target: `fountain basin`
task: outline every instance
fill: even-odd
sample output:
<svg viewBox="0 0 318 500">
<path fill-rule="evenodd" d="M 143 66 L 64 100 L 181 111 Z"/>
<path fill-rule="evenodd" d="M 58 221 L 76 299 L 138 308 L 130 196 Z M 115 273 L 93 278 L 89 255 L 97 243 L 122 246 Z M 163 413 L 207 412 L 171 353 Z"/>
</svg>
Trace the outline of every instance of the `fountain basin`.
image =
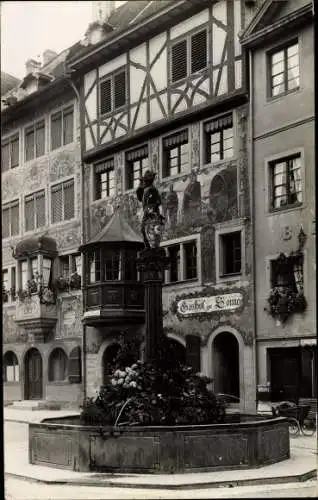
<svg viewBox="0 0 318 500">
<path fill-rule="evenodd" d="M 41 423 L 29 423 L 29 463 L 38 465 L 84 472 L 90 471 L 127 473 L 179 473 L 254 468 L 288 459 L 290 455 L 288 423 L 285 418 L 269 418 L 252 415 L 242 415 L 232 418 L 232 422 L 220 424 L 186 426 L 120 427 L 83 425 L 78 418 L 70 417 L 46 419 Z"/>
</svg>

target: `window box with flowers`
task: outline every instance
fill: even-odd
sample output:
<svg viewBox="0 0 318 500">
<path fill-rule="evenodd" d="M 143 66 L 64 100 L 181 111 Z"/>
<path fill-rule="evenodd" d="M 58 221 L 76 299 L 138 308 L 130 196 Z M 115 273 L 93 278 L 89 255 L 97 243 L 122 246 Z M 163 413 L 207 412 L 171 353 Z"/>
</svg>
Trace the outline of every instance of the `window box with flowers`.
<svg viewBox="0 0 318 500">
<path fill-rule="evenodd" d="M 55 278 L 54 285 L 55 289 L 60 292 L 68 291 L 69 287 L 69 280 L 63 276 L 62 276 Z"/>
<path fill-rule="evenodd" d="M 269 313 L 283 323 L 287 320 L 290 315 L 294 313 L 301 313 L 305 311 L 307 306 L 306 299 L 302 291 L 295 292 L 291 289 L 287 287 L 281 286 L 283 287 L 277 286 L 271 289 L 268 297 L 269 309 Z"/>
<path fill-rule="evenodd" d="M 81 276 L 76 272 L 75 272 L 71 274 L 70 281 L 70 288 L 73 289 L 80 289 L 81 287 Z"/>
</svg>

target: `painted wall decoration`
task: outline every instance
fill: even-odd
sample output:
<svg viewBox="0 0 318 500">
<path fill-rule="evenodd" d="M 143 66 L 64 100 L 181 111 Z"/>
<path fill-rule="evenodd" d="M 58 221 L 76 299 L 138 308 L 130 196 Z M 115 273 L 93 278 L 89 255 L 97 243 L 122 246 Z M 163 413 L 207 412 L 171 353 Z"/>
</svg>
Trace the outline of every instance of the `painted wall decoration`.
<svg viewBox="0 0 318 500">
<path fill-rule="evenodd" d="M 156 122 L 165 120 L 203 104 L 209 104 L 231 92 L 241 89 L 243 84 L 242 55 L 238 35 L 243 27 L 243 20 L 240 1 L 224 0 L 212 4 L 211 6 L 155 36 L 140 45 L 87 73 L 84 78 L 85 135 L 85 150 L 89 151 L 103 144 L 107 144 L 122 137 L 129 136 Z M 207 67 L 194 72 L 181 80 L 172 82 L 170 72 L 172 45 L 183 36 L 191 35 L 194 31 L 206 30 L 207 44 Z M 127 80 L 127 103 L 119 110 L 111 111 L 101 116 L 99 114 L 99 81 L 120 68 L 126 68 Z M 193 165 L 198 166 L 198 151 L 196 141 L 193 150 Z"/>
<path fill-rule="evenodd" d="M 185 222 L 189 222 L 192 221 L 192 223 L 199 219 L 201 215 L 201 185 L 198 180 L 196 171 L 193 170 L 190 175 L 188 184 L 184 191 L 183 202 L 183 217 Z"/>
<path fill-rule="evenodd" d="M 229 167 L 216 174 L 212 180 L 210 187 L 210 195 L 208 215 L 212 223 L 213 222 L 222 222 L 238 216 L 237 197 L 237 171 L 236 167 Z"/>
<path fill-rule="evenodd" d="M 163 191 L 161 195 L 162 197 L 162 201 L 163 213 L 166 219 L 165 226 L 166 230 L 167 229 L 173 230 L 176 226 L 178 222 L 178 210 L 179 202 L 177 193 L 174 190 L 173 184 L 170 184 L 169 191 Z"/>
</svg>

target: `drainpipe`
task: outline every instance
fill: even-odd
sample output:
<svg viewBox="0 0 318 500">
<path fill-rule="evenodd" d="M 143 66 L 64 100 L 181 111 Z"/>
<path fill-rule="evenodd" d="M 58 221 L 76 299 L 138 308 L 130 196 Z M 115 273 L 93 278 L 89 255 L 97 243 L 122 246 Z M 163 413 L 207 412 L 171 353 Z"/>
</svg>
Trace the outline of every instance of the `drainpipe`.
<svg viewBox="0 0 318 500">
<path fill-rule="evenodd" d="M 256 412 L 258 403 L 257 398 L 258 374 L 258 355 L 256 338 L 257 332 L 257 323 L 256 300 L 256 261 L 255 238 L 255 201 L 254 190 L 255 186 L 254 169 L 254 103 L 253 80 L 253 59 L 252 50 L 248 48 L 249 74 L 249 91 L 250 95 L 249 102 L 249 122 L 250 126 L 249 129 L 250 141 L 248 149 L 248 158 L 250 170 L 251 186 L 250 190 L 251 208 L 252 245 L 252 278 L 253 282 L 252 293 L 253 313 L 254 333 L 253 341 L 254 359 L 255 382 L 256 384 L 255 396 Z"/>
<path fill-rule="evenodd" d="M 65 75 L 67 81 L 70 85 L 75 93 L 78 105 L 78 109 L 80 121 L 80 154 L 81 158 L 80 185 L 81 199 L 82 201 L 80 210 L 81 232 L 81 244 L 85 243 L 84 242 L 84 179 L 82 160 L 83 156 L 83 129 L 81 121 L 81 104 L 80 95 L 74 83 L 70 74 L 66 70 Z M 86 326 L 84 323 L 83 327 L 82 344 L 82 389 L 83 399 L 87 398 L 86 397 Z M 84 292 L 83 288 L 84 278 L 84 260 L 82 255 L 82 260 L 81 264 L 82 268 L 82 283 L 81 287 L 82 295 L 82 316 L 84 313 Z"/>
</svg>

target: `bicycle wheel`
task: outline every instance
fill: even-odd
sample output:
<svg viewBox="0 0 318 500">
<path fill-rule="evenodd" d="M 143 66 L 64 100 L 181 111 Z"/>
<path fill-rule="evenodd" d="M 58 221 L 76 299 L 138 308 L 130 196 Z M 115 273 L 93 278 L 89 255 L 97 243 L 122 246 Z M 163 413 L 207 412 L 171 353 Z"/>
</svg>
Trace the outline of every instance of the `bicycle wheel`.
<svg viewBox="0 0 318 500">
<path fill-rule="evenodd" d="M 311 436 L 315 433 L 316 427 L 315 421 L 312 419 L 305 419 L 303 423 L 300 428 L 303 435 L 307 436 Z"/>
<path fill-rule="evenodd" d="M 298 436 L 300 432 L 300 428 L 298 420 L 294 418 L 288 418 L 289 428 L 289 434 L 293 437 L 294 437 Z"/>
</svg>

